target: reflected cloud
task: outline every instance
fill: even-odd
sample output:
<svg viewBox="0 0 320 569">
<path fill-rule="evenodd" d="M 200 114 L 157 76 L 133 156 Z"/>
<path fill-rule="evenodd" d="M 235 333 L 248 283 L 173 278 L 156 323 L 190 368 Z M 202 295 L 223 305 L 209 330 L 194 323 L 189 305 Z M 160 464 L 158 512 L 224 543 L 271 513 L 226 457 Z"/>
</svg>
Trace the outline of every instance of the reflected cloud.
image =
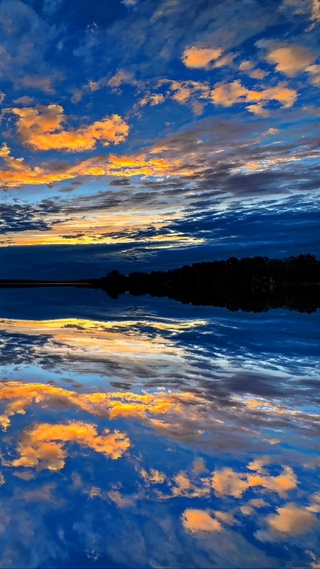
<svg viewBox="0 0 320 569">
<path fill-rule="evenodd" d="M 288 491 L 295 489 L 298 483 L 297 477 L 291 467 L 284 465 L 282 472 L 278 476 L 273 476 L 266 472 L 263 475 L 259 473 L 255 474 L 236 472 L 230 468 L 226 468 L 214 471 L 212 478 L 211 483 L 217 497 L 225 496 L 232 496 L 236 498 L 241 498 L 246 491 L 251 488 L 261 487 L 269 491 L 278 493 L 280 496 L 285 497 Z M 248 468 L 251 468 L 249 463 Z"/>
<path fill-rule="evenodd" d="M 67 443 L 77 444 L 85 448 L 89 448 L 113 460 L 120 458 L 130 448 L 130 442 L 127 436 L 119 431 L 111 432 L 106 428 L 100 436 L 95 425 L 87 423 L 74 421 L 67 424 L 39 424 L 24 432 L 22 439 L 17 447 L 17 451 L 20 457 L 11 461 L 5 461 L 6 466 L 20 467 L 36 467 L 41 470 L 46 469 L 54 471 L 63 469 L 68 455 L 67 449 L 65 448 Z"/>
<path fill-rule="evenodd" d="M 306 533 L 320 525 L 315 515 L 309 512 L 304 508 L 293 503 L 289 503 L 284 506 L 277 508 L 277 514 L 272 514 L 266 518 L 267 529 L 256 532 L 257 539 L 264 541 L 276 541 L 286 539 L 288 536 L 293 537 Z"/>
<path fill-rule="evenodd" d="M 182 523 L 186 531 L 189 531 L 190 533 L 209 532 L 221 532 L 223 528 L 220 522 L 212 517 L 207 511 L 195 509 L 187 509 L 182 515 Z"/>
</svg>

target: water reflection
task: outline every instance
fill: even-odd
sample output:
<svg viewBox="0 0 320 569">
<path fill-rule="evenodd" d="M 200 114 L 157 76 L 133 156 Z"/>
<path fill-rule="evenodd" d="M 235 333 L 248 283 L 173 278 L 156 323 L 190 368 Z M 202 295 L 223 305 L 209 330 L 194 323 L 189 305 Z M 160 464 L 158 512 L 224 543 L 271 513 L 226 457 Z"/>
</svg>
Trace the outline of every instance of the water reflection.
<svg viewBox="0 0 320 569">
<path fill-rule="evenodd" d="M 213 314 L 200 311 L 197 318 L 149 315 L 135 320 L 124 314 L 121 318 L 89 320 L 83 317 L 40 321 L 2 318 L 0 322 L 1 360 L 0 413 L 1 437 L 0 567 L 260 567 L 303 566 L 316 568 L 320 562 L 319 529 L 320 498 L 319 487 L 319 399 L 315 325 L 318 315 L 230 315 L 217 311 Z"/>
</svg>

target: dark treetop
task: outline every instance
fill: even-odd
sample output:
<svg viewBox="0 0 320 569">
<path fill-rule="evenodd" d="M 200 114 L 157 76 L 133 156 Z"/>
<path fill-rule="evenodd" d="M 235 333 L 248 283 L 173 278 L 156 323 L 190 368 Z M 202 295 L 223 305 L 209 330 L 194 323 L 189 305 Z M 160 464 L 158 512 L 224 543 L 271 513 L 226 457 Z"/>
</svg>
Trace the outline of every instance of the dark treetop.
<svg viewBox="0 0 320 569">
<path fill-rule="evenodd" d="M 239 259 L 232 257 L 224 261 L 202 262 L 167 271 L 154 271 L 150 273 L 136 272 L 125 275 L 116 270 L 104 277 L 93 282 L 93 287 L 103 289 L 113 298 L 117 298 L 120 294 L 128 292 L 133 295 L 142 295 L 147 294 L 160 297 L 166 296 L 184 303 L 190 303 L 196 305 L 212 305 L 226 307 L 232 310 L 243 310 L 259 312 L 274 308 L 283 307 L 304 312 L 314 312 L 320 305 L 320 262 L 311 253 L 281 260 L 264 257 L 252 257 Z"/>
</svg>

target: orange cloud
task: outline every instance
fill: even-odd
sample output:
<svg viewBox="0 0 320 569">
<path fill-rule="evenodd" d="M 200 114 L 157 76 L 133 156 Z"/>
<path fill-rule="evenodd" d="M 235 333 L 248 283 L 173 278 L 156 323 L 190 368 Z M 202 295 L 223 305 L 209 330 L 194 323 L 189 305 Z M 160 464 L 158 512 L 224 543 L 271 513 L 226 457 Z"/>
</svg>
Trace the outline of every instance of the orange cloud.
<svg viewBox="0 0 320 569">
<path fill-rule="evenodd" d="M 309 82 L 313 85 L 319 87 L 320 87 L 320 65 L 318 64 L 316 65 L 311 65 L 306 68 L 306 70 L 310 75 Z"/>
<path fill-rule="evenodd" d="M 252 506 L 256 508 L 261 508 L 269 506 L 267 505 L 269 504 L 262 499 L 258 498 L 254 499 L 251 499 L 249 502 Z"/>
<path fill-rule="evenodd" d="M 0 156 L 4 159 L 7 169 L 0 170 L 0 184 L 7 188 L 14 188 L 26 185 L 40 185 L 47 184 L 69 180 L 79 177 L 93 176 L 98 177 L 103 176 L 108 177 L 130 177 L 141 176 L 145 177 L 182 176 L 192 174 L 192 169 L 180 159 L 167 159 L 160 156 L 156 156 L 156 152 L 144 153 L 139 153 L 127 156 L 119 156 L 110 154 L 105 156 L 98 156 L 94 158 L 78 162 L 74 165 L 66 164 L 62 164 L 59 168 L 55 168 L 55 164 L 43 163 L 39 166 L 32 168 L 25 163 L 23 158 L 14 158 L 10 155 L 10 151 L 5 142 L 6 148 Z"/>
<path fill-rule="evenodd" d="M 62 105 L 53 104 L 48 106 L 26 107 L 22 108 L 14 107 L 5 111 L 10 112 L 19 117 L 17 123 L 17 127 L 22 143 L 35 149 L 44 151 L 53 150 L 63 150 L 71 152 L 93 150 L 96 146 L 97 142 L 101 142 L 105 146 L 109 146 L 110 143 L 118 144 L 127 138 L 129 131 L 129 126 L 120 116 L 115 114 L 111 116 L 95 122 L 90 125 L 86 125 L 76 129 L 63 130 L 63 125 L 67 120 Z"/>
<path fill-rule="evenodd" d="M 108 80 L 107 85 L 111 87 L 116 88 L 120 87 L 122 84 L 131 83 L 135 83 L 133 73 L 127 71 L 123 69 L 120 69 L 117 73 Z"/>
<path fill-rule="evenodd" d="M 156 106 L 164 102 L 165 98 L 163 94 L 160 93 L 156 94 L 158 93 L 155 94 L 145 95 L 139 102 L 141 106 L 145 106 L 149 104 L 152 106 Z"/>
<path fill-rule="evenodd" d="M 256 106 L 267 103 L 274 100 L 282 104 L 282 108 L 289 108 L 294 104 L 298 96 L 297 91 L 286 86 L 286 83 L 281 83 L 274 87 L 267 88 L 261 91 L 251 90 L 243 85 L 240 80 L 236 80 L 231 83 L 217 83 L 211 93 L 211 99 L 214 104 L 229 107 L 238 103 L 254 103 L 254 108 L 256 111 Z"/>
<path fill-rule="evenodd" d="M 220 522 L 212 517 L 206 510 L 194 509 L 189 508 L 184 511 L 181 518 L 184 529 L 190 533 L 195 534 L 205 532 L 221 532 L 223 528 Z"/>
<path fill-rule="evenodd" d="M 195 459 L 193 463 L 193 473 L 194 475 L 198 475 L 203 474 L 208 472 L 208 470 L 205 464 L 205 462 L 203 458 L 197 458 L 199 459 Z"/>
<path fill-rule="evenodd" d="M 298 483 L 297 478 L 291 467 L 285 466 L 281 474 L 276 476 L 272 476 L 267 473 L 259 473 L 255 474 L 247 473 L 239 473 L 228 467 L 214 471 L 211 481 L 212 486 L 217 496 L 231 496 L 239 498 L 250 488 L 261 487 L 269 491 L 275 492 L 284 497 L 288 491 L 296 488 Z"/>
<path fill-rule="evenodd" d="M 130 446 L 130 442 L 127 436 L 119 431 L 111 432 L 106 428 L 101 436 L 98 434 L 96 426 L 92 424 L 78 421 L 65 424 L 39 424 L 24 433 L 21 441 L 18 445 L 17 450 L 19 458 L 12 460 L 8 465 L 15 467 L 37 467 L 41 469 L 60 470 L 64 467 L 68 452 L 64 446 L 68 443 L 76 443 L 82 446 L 103 454 L 107 457 L 115 460 L 119 458 L 127 451 Z"/>
<path fill-rule="evenodd" d="M 156 392 L 142 395 L 128 392 L 92 393 L 79 393 L 50 385 L 14 382 L 6 382 L 1 384 L 0 395 L 0 400 L 4 403 L 8 401 L 0 421 L 3 430 L 7 430 L 11 423 L 11 417 L 17 414 L 24 414 L 31 405 L 50 406 L 54 407 L 57 403 L 66 408 L 72 406 L 95 416 L 106 417 L 112 420 L 121 417 L 131 417 L 138 418 L 148 425 L 152 425 L 153 416 L 183 416 L 185 405 L 203 401 L 191 393 Z M 156 476 L 161 477 L 161 473 L 155 471 L 147 476 Z M 134 354 L 135 344 L 131 347 Z"/>
<path fill-rule="evenodd" d="M 268 541 L 284 538 L 288 536 L 297 536 L 307 532 L 319 522 L 315 516 L 304 508 L 293 503 L 289 503 L 284 506 L 277 509 L 278 514 L 272 514 L 267 517 L 266 521 L 269 529 L 265 532 L 258 532 L 257 538 L 259 536 Z"/>
<path fill-rule="evenodd" d="M 140 469 L 140 474 L 145 481 L 149 484 L 163 484 L 166 480 L 166 475 L 162 472 L 158 470 L 154 469 L 150 469 L 150 471 L 149 472 L 144 469 Z"/>
<path fill-rule="evenodd" d="M 277 71 L 282 73 L 290 77 L 293 77 L 300 73 L 305 71 L 308 66 L 316 59 L 315 55 L 305 48 L 296 44 L 288 45 L 269 49 L 265 59 L 271 64 L 275 66 Z M 262 46 L 267 45 L 262 41 L 257 44 Z"/>
<path fill-rule="evenodd" d="M 268 73 L 268 72 L 260 69 L 256 69 L 251 71 L 247 74 L 252 78 L 255 79 L 262 79 L 269 74 Z"/>
<path fill-rule="evenodd" d="M 192 46 L 185 49 L 182 56 L 182 60 L 185 66 L 191 68 L 208 68 L 211 62 L 216 60 L 220 57 L 222 53 L 222 49 L 218 48 L 205 48 L 194 46 Z"/>
<path fill-rule="evenodd" d="M 254 62 L 247 60 L 242 62 L 241 63 L 239 66 L 239 70 L 244 71 L 252 70 L 254 68 L 255 64 Z"/>
<path fill-rule="evenodd" d="M 245 506 L 241 506 L 240 509 L 242 513 L 243 514 L 247 516 L 252 516 L 255 512 L 254 508 L 250 506 L 244 505 Z"/>
<path fill-rule="evenodd" d="M 180 104 L 184 104 L 188 102 L 193 96 L 199 93 L 201 98 L 208 98 L 210 94 L 209 86 L 205 83 L 194 81 L 188 80 L 190 81 L 171 81 L 169 87 L 173 94 L 171 97 L 172 99 Z"/>
</svg>

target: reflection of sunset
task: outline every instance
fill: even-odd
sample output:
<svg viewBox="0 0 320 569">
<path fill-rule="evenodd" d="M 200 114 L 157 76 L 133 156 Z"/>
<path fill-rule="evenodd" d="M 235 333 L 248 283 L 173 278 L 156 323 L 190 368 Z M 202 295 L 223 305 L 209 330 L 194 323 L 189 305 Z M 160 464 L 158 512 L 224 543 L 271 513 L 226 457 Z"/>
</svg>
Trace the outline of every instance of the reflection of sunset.
<svg viewBox="0 0 320 569">
<path fill-rule="evenodd" d="M 261 487 L 273 492 L 277 492 L 280 496 L 285 496 L 288 491 L 297 488 L 297 478 L 291 467 L 285 466 L 281 474 L 277 476 L 270 476 L 267 472 L 254 474 L 248 473 L 236 472 L 230 468 L 226 468 L 215 471 L 211 481 L 212 486 L 217 496 L 231 496 L 239 498 L 250 488 Z M 248 468 L 251 468 L 249 463 Z"/>
<path fill-rule="evenodd" d="M 36 404 L 46 407 L 64 406 L 65 408 L 72 406 L 95 416 L 113 419 L 120 417 L 131 417 L 145 420 L 148 424 L 153 425 L 149 417 L 161 415 L 183 416 L 186 406 L 205 403 L 191 393 L 160 392 L 145 394 L 138 394 L 127 392 L 113 392 L 105 393 L 101 392 L 84 394 L 49 385 L 12 382 L 2 382 L 0 388 L 0 401 L 8 403 L 0 419 L 1 426 L 5 431 L 10 425 L 10 418 L 16 414 L 24 414 L 31 405 Z"/>
<path fill-rule="evenodd" d="M 40 469 L 46 468 L 50 470 L 59 470 L 64 467 L 66 458 L 68 453 L 64 446 L 68 443 L 76 443 L 82 447 L 89 448 L 114 460 L 119 458 L 127 451 L 130 446 L 130 442 L 127 436 L 119 431 L 111 432 L 106 428 L 103 434 L 99 436 L 96 425 L 82 422 L 76 421 L 68 424 L 39 424 L 29 430 L 25 431 L 17 448 L 20 457 L 7 464 L 16 467 L 35 467 L 39 466 Z"/>
<path fill-rule="evenodd" d="M 206 532 L 221 532 L 223 528 L 220 522 L 212 517 L 209 513 L 203 510 L 187 509 L 183 514 L 182 518 L 182 522 L 185 529 L 191 533 Z"/>
<path fill-rule="evenodd" d="M 30 407 L 36 405 L 43 410 L 68 409 L 84 412 L 94 417 L 113 421 L 120 419 L 134 420 L 159 432 L 157 421 L 168 427 L 163 432 L 176 438 L 174 428 L 181 432 L 181 437 L 186 426 L 186 416 L 190 425 L 196 432 L 201 426 L 203 434 L 221 426 L 206 411 L 206 401 L 195 394 L 159 391 L 152 393 L 109 392 L 81 393 L 50 385 L 15 382 L 2 382 L 0 392 L 0 400 L 5 407 L 0 422 L 3 430 L 7 430 L 11 425 L 12 417 L 17 414 L 25 414 Z M 167 484 L 171 493 L 158 493 L 158 498 L 166 500 L 173 497 L 206 497 L 213 493 L 219 498 L 227 497 L 242 498 L 243 494 L 249 490 L 263 490 L 284 497 L 291 491 L 297 488 L 298 480 L 296 474 L 290 466 L 285 465 L 279 474 L 270 474 L 271 456 L 264 456 L 248 463 L 246 472 L 237 471 L 229 467 L 217 468 L 210 474 L 203 460 L 197 459 L 191 466 L 190 473 L 180 470 L 170 480 L 164 472 L 154 468 L 149 469 L 139 468 L 140 476 L 148 486 Z M 59 470 L 63 468 L 68 454 L 66 444 L 74 443 L 114 459 L 118 458 L 124 454 L 131 444 L 127 435 L 117 430 L 113 432 L 107 429 L 100 435 L 95 424 L 78 420 L 73 422 L 52 424 L 46 423 L 35 424 L 24 431 L 17 446 L 18 458 L 4 463 L 16 467 L 22 466 Z M 262 507 L 266 503 L 252 500 L 251 506 Z"/>
<path fill-rule="evenodd" d="M 62 357 L 83 357 L 87 359 L 112 359 L 116 363 L 117 359 L 130 358 L 134 361 L 139 359 L 150 360 L 154 365 L 157 357 L 170 361 L 179 360 L 185 351 L 170 340 L 158 333 L 162 331 L 173 331 L 189 329 L 206 323 L 200 320 L 190 321 L 182 319 L 181 323 L 168 320 L 150 321 L 143 322 L 135 321 L 127 321 L 107 322 L 79 319 L 67 319 L 44 321 L 14 320 L 0 319 L 0 330 L 12 333 L 44 338 L 49 339 L 43 350 L 48 355 L 58 354 Z M 157 336 L 148 334 L 138 329 L 142 324 L 157 331 Z M 38 346 L 36 350 L 42 350 Z"/>
</svg>

